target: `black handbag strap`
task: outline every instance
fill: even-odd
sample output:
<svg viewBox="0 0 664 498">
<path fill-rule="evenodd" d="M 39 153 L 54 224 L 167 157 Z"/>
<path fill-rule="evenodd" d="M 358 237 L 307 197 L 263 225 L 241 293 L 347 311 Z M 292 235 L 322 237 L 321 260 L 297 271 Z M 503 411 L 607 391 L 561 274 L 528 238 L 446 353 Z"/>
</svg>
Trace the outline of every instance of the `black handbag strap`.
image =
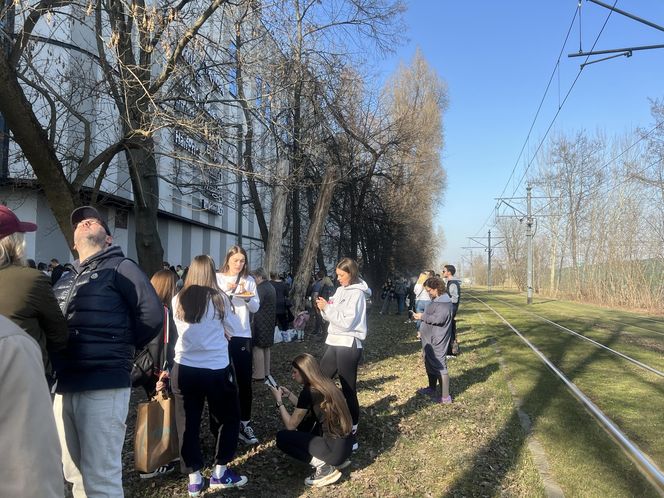
<svg viewBox="0 0 664 498">
<path fill-rule="evenodd" d="M 163 338 L 163 346 L 161 349 L 161 361 L 160 365 L 162 370 L 166 370 L 167 366 L 167 350 L 170 339 L 170 315 L 168 307 L 164 306 L 164 315 Z"/>
</svg>

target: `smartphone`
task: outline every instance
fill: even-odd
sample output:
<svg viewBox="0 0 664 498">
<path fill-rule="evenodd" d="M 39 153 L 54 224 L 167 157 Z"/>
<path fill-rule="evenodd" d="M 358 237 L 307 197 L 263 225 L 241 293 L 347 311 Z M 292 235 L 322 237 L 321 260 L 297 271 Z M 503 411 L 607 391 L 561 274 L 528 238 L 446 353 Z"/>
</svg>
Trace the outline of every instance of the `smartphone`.
<svg viewBox="0 0 664 498">
<path fill-rule="evenodd" d="M 267 386 L 272 387 L 276 389 L 280 388 L 279 387 L 275 379 L 270 375 L 268 375 L 265 380 L 264 382 Z"/>
</svg>

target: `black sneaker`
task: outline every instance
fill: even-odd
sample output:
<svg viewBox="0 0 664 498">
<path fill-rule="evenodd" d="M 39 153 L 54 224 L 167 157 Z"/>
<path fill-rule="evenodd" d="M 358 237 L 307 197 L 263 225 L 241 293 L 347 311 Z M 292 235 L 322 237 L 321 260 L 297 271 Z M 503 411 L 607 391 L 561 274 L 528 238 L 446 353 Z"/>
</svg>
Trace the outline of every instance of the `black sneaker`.
<svg viewBox="0 0 664 498">
<path fill-rule="evenodd" d="M 241 423 L 240 426 L 239 436 L 239 440 L 248 445 L 258 444 L 258 440 L 255 435 L 253 429 L 249 423 L 245 425 Z"/>
<path fill-rule="evenodd" d="M 341 478 L 342 474 L 333 466 L 324 463 L 323 465 L 315 468 L 314 474 L 304 480 L 305 485 L 316 487 L 320 487 L 335 483 Z"/>
<path fill-rule="evenodd" d="M 175 462 L 171 462 L 159 467 L 152 472 L 146 473 L 140 473 L 139 475 L 141 479 L 148 479 L 169 474 L 174 471 L 176 466 Z"/>
</svg>

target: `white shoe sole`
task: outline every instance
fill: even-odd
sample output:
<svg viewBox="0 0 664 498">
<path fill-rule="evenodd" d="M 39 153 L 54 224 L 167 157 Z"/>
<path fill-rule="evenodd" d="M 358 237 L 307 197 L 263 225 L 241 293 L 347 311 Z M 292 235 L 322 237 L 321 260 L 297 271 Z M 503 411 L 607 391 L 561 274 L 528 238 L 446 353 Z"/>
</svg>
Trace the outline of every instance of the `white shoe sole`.
<svg viewBox="0 0 664 498">
<path fill-rule="evenodd" d="M 256 439 L 250 439 L 240 434 L 239 436 L 239 440 L 245 444 L 248 445 L 253 445 L 258 444 L 258 440 Z"/>
<path fill-rule="evenodd" d="M 248 483 L 248 480 L 245 476 L 244 479 L 236 483 L 230 485 L 219 483 L 221 484 L 214 484 L 210 483 L 209 485 L 209 489 L 223 489 L 240 488 L 244 486 Z"/>
<path fill-rule="evenodd" d="M 312 481 L 308 478 L 304 481 L 306 485 L 314 487 L 322 487 L 331 484 L 336 483 L 342 476 L 341 472 L 335 468 L 335 471 L 329 475 L 322 479 L 316 481 Z"/>
</svg>

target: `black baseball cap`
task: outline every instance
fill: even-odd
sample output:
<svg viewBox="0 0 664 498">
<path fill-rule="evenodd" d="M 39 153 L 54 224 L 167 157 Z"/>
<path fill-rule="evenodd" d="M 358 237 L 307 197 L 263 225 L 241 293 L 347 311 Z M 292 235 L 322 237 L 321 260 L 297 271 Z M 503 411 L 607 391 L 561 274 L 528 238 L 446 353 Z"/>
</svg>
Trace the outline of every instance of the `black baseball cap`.
<svg viewBox="0 0 664 498">
<path fill-rule="evenodd" d="M 86 219 L 93 218 L 99 221 L 108 236 L 112 236 L 110 230 L 106 222 L 95 208 L 91 206 L 83 206 L 78 208 L 77 208 L 72 212 L 70 217 L 71 223 L 74 228 L 76 227 L 78 223 Z"/>
</svg>

